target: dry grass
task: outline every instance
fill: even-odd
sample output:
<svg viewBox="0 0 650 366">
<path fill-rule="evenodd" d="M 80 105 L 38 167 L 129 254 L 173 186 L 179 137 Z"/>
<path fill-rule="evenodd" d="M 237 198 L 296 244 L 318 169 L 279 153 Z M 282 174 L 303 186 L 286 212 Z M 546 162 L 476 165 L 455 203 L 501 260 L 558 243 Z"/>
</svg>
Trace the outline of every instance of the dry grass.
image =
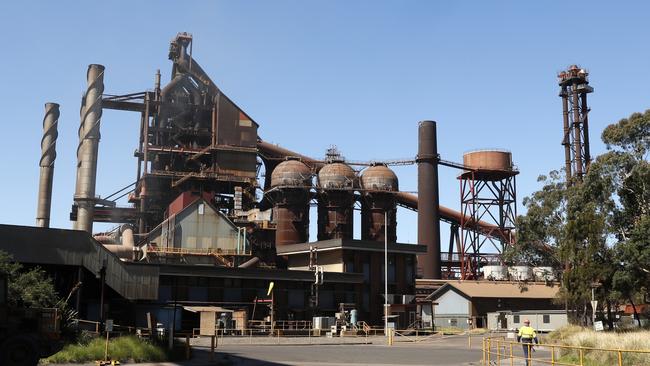
<svg viewBox="0 0 650 366">
<path fill-rule="evenodd" d="M 551 333 L 543 342 L 551 344 L 557 344 L 577 347 L 596 348 L 613 350 L 647 351 L 648 353 L 622 352 L 623 365 L 650 365 L 650 335 L 650 331 L 602 332 L 596 332 L 588 328 L 584 328 L 575 326 L 568 326 Z M 618 352 L 614 351 L 606 351 L 584 350 L 584 359 L 597 365 L 618 365 Z M 578 361 L 579 357 L 578 351 L 570 350 L 564 350 L 559 353 L 563 360 L 571 362 Z"/>
</svg>

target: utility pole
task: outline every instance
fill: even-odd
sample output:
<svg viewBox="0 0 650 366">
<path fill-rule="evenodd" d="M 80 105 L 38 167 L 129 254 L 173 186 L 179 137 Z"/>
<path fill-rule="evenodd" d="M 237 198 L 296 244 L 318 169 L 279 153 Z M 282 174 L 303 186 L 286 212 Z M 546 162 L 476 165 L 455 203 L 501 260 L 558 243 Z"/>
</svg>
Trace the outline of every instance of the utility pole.
<svg viewBox="0 0 650 366">
<path fill-rule="evenodd" d="M 388 222 L 387 218 L 388 214 L 388 211 L 385 211 L 385 216 L 384 231 L 385 229 L 384 238 L 385 249 L 384 254 L 384 294 L 385 298 L 384 309 L 384 314 L 385 336 L 388 336 L 388 275 Z"/>
</svg>

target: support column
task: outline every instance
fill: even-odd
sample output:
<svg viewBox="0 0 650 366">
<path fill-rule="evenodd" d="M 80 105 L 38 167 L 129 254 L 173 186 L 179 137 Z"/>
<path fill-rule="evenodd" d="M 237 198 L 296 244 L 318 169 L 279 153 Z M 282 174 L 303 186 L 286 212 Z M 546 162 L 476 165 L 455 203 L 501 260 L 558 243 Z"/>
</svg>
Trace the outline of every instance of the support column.
<svg viewBox="0 0 650 366">
<path fill-rule="evenodd" d="M 39 164 L 40 168 L 39 191 L 38 196 L 36 220 L 36 227 L 50 227 L 50 217 L 54 168 L 54 164 L 56 157 L 56 142 L 58 135 L 59 104 L 53 103 L 45 103 L 45 115 L 43 121 L 43 136 L 41 142 L 41 146 L 42 152 Z"/>
<path fill-rule="evenodd" d="M 100 137 L 100 124 L 102 113 L 102 96 L 104 89 L 103 79 L 104 75 L 104 65 L 91 64 L 88 68 L 87 77 L 88 88 L 86 94 L 82 99 L 81 116 L 79 131 L 79 143 L 77 151 L 77 179 L 74 199 L 77 206 L 77 220 L 73 229 L 92 232 L 95 198 L 95 193 L 98 149 Z"/>
</svg>

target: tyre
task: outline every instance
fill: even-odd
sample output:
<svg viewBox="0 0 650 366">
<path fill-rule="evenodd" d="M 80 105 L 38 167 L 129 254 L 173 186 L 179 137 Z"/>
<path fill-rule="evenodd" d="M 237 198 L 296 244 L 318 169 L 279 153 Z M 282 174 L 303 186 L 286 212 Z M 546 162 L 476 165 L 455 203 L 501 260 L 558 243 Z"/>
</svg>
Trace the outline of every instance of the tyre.
<svg viewBox="0 0 650 366">
<path fill-rule="evenodd" d="M 37 366 L 39 359 L 39 351 L 33 339 L 27 336 L 16 336 L 8 339 L 0 346 L 0 365 L 7 366 Z"/>
</svg>

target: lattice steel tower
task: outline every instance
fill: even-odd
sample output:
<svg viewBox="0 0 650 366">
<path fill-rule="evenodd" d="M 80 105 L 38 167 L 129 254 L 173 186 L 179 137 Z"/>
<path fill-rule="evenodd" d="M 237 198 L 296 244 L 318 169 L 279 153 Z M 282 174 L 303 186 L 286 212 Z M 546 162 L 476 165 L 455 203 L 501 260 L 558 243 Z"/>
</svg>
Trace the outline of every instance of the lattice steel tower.
<svg viewBox="0 0 650 366">
<path fill-rule="evenodd" d="M 589 168 L 591 158 L 589 144 L 588 121 L 588 114 L 590 110 L 587 104 L 587 94 L 593 92 L 593 88 L 587 84 L 589 84 L 587 71 L 575 65 L 571 65 L 566 71 L 563 71 L 558 74 L 558 82 L 561 88 L 559 95 L 562 99 L 564 136 L 562 144 L 565 149 L 565 164 L 567 183 L 576 180 L 581 181 L 583 177 L 587 172 Z"/>
</svg>

